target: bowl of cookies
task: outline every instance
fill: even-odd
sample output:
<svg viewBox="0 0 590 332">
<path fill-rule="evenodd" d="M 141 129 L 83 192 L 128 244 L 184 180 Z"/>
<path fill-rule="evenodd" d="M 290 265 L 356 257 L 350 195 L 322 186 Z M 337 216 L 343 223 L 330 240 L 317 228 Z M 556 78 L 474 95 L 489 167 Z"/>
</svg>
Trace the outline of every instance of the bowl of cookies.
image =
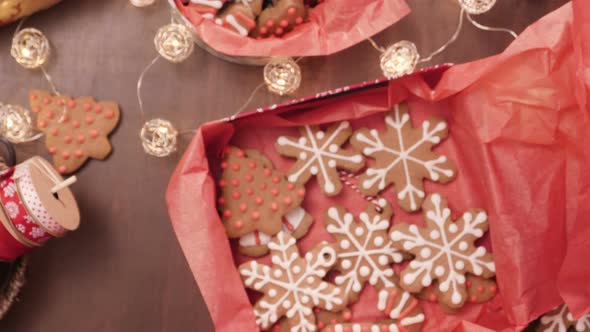
<svg viewBox="0 0 590 332">
<path fill-rule="evenodd" d="M 272 56 L 288 56 L 293 57 L 330 55 L 363 41 L 393 24 L 409 12 L 409 8 L 403 0 L 369 0 L 365 1 L 345 0 L 169 0 L 174 16 L 193 28 L 196 43 L 210 52 L 226 60 L 243 64 L 264 65 Z"/>
</svg>

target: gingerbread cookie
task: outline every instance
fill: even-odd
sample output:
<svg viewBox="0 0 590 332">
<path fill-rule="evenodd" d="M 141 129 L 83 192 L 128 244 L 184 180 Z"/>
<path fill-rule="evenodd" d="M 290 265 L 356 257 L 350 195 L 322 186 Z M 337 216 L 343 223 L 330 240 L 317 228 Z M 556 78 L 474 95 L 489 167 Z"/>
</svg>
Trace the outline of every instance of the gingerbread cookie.
<svg viewBox="0 0 590 332">
<path fill-rule="evenodd" d="M 218 182 L 221 192 L 218 203 L 222 221 L 226 229 L 229 238 L 239 238 L 239 249 L 241 253 L 255 257 L 263 255 L 268 252 L 267 244 L 274 235 L 283 229 L 291 233 L 297 238 L 305 235 L 312 222 L 312 217 L 299 206 L 305 195 L 305 190 L 303 186 L 290 183 L 286 180 L 284 174 L 274 169 L 271 162 L 260 153 L 253 151 L 246 152 L 234 147 L 227 147 L 224 152 L 224 158 L 221 164 L 222 172 L 221 178 Z"/>
<path fill-rule="evenodd" d="M 190 6 L 198 13 L 204 18 L 209 19 L 213 19 L 218 12 L 222 7 L 227 0 L 181 0 L 184 6 Z"/>
<path fill-rule="evenodd" d="M 432 118 L 423 122 L 420 128 L 413 128 L 406 104 L 397 104 L 393 111 L 385 115 L 386 132 L 380 133 L 374 129 L 365 128 L 355 131 L 350 140 L 351 144 L 365 155 L 375 159 L 375 164 L 367 169 L 365 173 L 360 177 L 360 184 L 359 188 L 363 194 L 371 196 L 376 194 L 385 189 L 391 184 L 395 185 L 399 205 L 406 211 L 415 211 L 419 209 L 425 196 L 423 181 L 425 179 L 442 183 L 450 181 L 456 174 L 455 165 L 444 156 L 439 156 L 432 152 L 432 148 L 448 135 L 447 124 L 442 119 Z"/>
<path fill-rule="evenodd" d="M 238 33 L 243 36 L 247 36 L 256 26 L 256 17 L 260 12 L 262 5 L 262 0 L 246 0 L 232 3 L 227 6 L 227 8 L 223 9 L 215 20 L 215 23 L 230 29 Z"/>
<path fill-rule="evenodd" d="M 120 116 L 119 106 L 114 102 L 97 102 L 91 97 L 84 97 L 73 99 L 68 96 L 54 96 L 46 91 L 32 90 L 30 94 L 30 104 L 32 109 L 37 115 L 37 126 L 39 130 L 45 133 L 45 142 L 50 154 L 53 154 L 53 162 L 58 171 L 62 174 L 74 172 L 84 164 L 88 158 L 104 160 L 113 150 L 107 136 L 117 127 Z"/>
<path fill-rule="evenodd" d="M 572 326 L 576 332 L 590 332 L 590 314 L 586 314 L 577 320 L 574 320 L 572 315 L 566 305 L 563 304 L 543 315 L 539 320 L 539 324 L 535 330 L 537 332 L 567 332 Z"/>
<path fill-rule="evenodd" d="M 470 274 L 466 274 L 466 281 L 465 283 L 467 291 L 467 301 L 471 303 L 483 303 L 489 301 L 497 295 L 497 287 L 496 282 L 492 279 L 488 279 Z M 438 281 L 434 281 L 431 285 L 424 288 L 417 296 L 418 298 L 432 302 L 438 302 L 440 292 L 438 289 Z M 442 306 L 443 310 L 450 313 L 454 313 L 456 309 L 447 308 L 446 306 Z"/>
<path fill-rule="evenodd" d="M 378 295 L 378 299 L 377 308 L 388 316 L 389 319 L 372 322 L 358 323 L 340 323 L 327 326 L 322 332 L 375 332 L 390 331 L 419 332 L 423 323 L 425 317 L 417 299 L 407 292 L 395 287 L 390 287 L 381 290 Z"/>
<path fill-rule="evenodd" d="M 251 261 L 240 266 L 239 271 L 246 287 L 264 293 L 263 297 L 255 303 L 254 310 L 257 323 L 261 329 L 268 329 L 282 317 L 285 316 L 291 332 L 304 332 L 317 330 L 316 320 L 312 308 L 317 307 L 330 311 L 340 311 L 347 305 L 344 293 L 336 286 L 322 280 L 336 262 L 337 258 L 337 250 L 335 246 L 322 242 L 309 252 L 305 254 L 304 258 L 300 257 L 295 238 L 284 232 L 280 232 L 267 244 L 271 251 L 272 266 L 262 265 L 255 261 Z"/>
<path fill-rule="evenodd" d="M 384 198 L 378 201 L 383 212 L 378 213 L 373 205 L 369 204 L 366 210 L 359 215 L 359 222 L 355 221 L 353 215 L 343 207 L 332 207 L 328 209 L 324 222 L 327 230 L 337 241 L 339 248 L 335 269 L 341 273 L 335 279 L 335 283 L 342 288 L 350 303 L 355 303 L 366 282 L 379 289 L 395 286 L 392 264 L 401 262 L 403 258 L 402 254 L 394 247 L 388 235 L 388 231 L 393 211 L 389 203 Z"/>
<path fill-rule="evenodd" d="M 299 159 L 288 172 L 288 181 L 296 183 L 305 183 L 313 176 L 317 176 L 322 191 L 329 196 L 337 195 L 343 187 L 339 177 L 338 169 L 355 172 L 364 167 L 364 159 L 362 155 L 341 148 L 351 135 L 352 129 L 347 120 L 330 126 L 326 131 L 321 130 L 319 126 L 305 126 L 300 128 L 301 138 L 280 136 L 275 145 L 276 150 L 282 155 Z"/>
<path fill-rule="evenodd" d="M 492 278 L 496 272 L 492 256 L 484 247 L 475 247 L 474 241 L 482 237 L 488 228 L 487 215 L 482 209 L 473 209 L 465 213 L 455 223 L 451 219 L 451 212 L 445 200 L 438 194 L 432 194 L 427 197 L 422 207 L 426 226 L 423 228 L 405 223 L 394 225 L 390 233 L 394 246 L 415 256 L 406 269 L 401 273 L 400 284 L 403 288 L 413 293 L 419 293 L 423 288 L 432 284 L 433 280 L 438 280 L 439 302 L 452 309 L 460 308 L 468 299 L 465 274 L 469 273 L 486 278 Z"/>
<path fill-rule="evenodd" d="M 263 10 L 258 19 L 257 27 L 255 33 L 256 36 L 265 37 L 276 36 L 280 36 L 292 30 L 296 26 L 303 23 L 307 18 L 307 9 L 303 0 L 274 0 L 270 6 Z"/>
</svg>

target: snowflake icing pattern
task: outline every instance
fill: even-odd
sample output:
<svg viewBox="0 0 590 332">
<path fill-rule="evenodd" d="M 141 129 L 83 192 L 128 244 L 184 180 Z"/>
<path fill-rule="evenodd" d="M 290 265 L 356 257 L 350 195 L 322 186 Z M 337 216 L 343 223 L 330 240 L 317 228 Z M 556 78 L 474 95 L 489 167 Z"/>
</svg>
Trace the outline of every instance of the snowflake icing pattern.
<svg viewBox="0 0 590 332">
<path fill-rule="evenodd" d="M 448 134 L 447 124 L 443 120 L 434 118 L 422 122 L 421 128 L 412 128 L 410 116 L 405 104 L 395 106 L 394 111 L 386 115 L 385 122 L 387 130 L 381 134 L 376 130 L 366 128 L 360 129 L 354 133 L 351 139 L 351 144 L 365 155 L 373 158 L 377 161 L 374 166 L 367 169 L 365 173 L 361 175 L 359 188 L 363 194 L 371 196 L 375 195 L 392 183 L 396 187 L 398 201 L 401 207 L 408 211 L 415 211 L 419 209 L 425 196 L 423 179 L 444 183 L 450 181 L 456 174 L 455 165 L 444 156 L 439 156 L 431 151 L 434 145 L 439 144 Z"/>
<path fill-rule="evenodd" d="M 325 194 L 331 196 L 338 194 L 343 186 L 339 178 L 338 168 L 355 173 L 364 166 L 364 159 L 362 155 L 342 149 L 341 145 L 345 143 L 353 132 L 347 120 L 329 127 L 324 133 L 318 126 L 304 126 L 300 128 L 301 137 L 297 138 L 281 136 L 277 139 L 276 150 L 282 155 L 299 159 L 288 173 L 288 181 L 296 183 L 305 183 L 313 176 L 317 175 L 320 186 Z"/>
<path fill-rule="evenodd" d="M 332 207 L 328 209 L 325 222 L 327 231 L 333 235 L 338 242 L 339 247 L 338 260 L 335 269 L 342 273 L 335 278 L 335 283 L 343 289 L 350 302 L 356 301 L 366 281 L 379 289 L 396 286 L 393 279 L 394 271 L 391 266 L 394 262 L 398 263 L 403 260 L 403 256 L 393 245 L 388 235 L 388 231 L 390 224 L 389 220 L 393 214 L 392 208 L 385 199 L 380 199 L 378 203 L 382 209 L 382 213 L 377 213 L 374 205 L 369 204 L 366 210 L 359 215 L 360 222 L 355 222 L 352 214 L 342 207 Z"/>
<path fill-rule="evenodd" d="M 438 193 L 428 196 L 423 206 L 426 227 L 419 229 L 416 225 L 402 224 L 395 225 L 392 229 L 390 235 L 395 246 L 416 256 L 401 274 L 400 282 L 402 287 L 411 292 L 420 292 L 422 288 L 430 285 L 434 278 L 438 280 L 439 301 L 451 308 L 458 308 L 462 306 L 467 297 L 465 272 L 486 278 L 494 276 L 495 268 L 492 256 L 484 247 L 475 247 L 473 242 L 482 236 L 488 227 L 486 213 L 482 210 L 473 209 L 463 214 L 462 218 L 453 223 L 450 218 L 451 212 L 446 203 Z"/>
<path fill-rule="evenodd" d="M 586 332 L 590 331 L 590 313 L 583 316 L 579 320 L 574 320 L 573 316 L 566 305 L 563 304 L 548 312 L 541 317 L 539 327 L 535 330 L 538 332 L 567 332 L 569 328 L 573 326 L 576 332 Z"/>
<path fill-rule="evenodd" d="M 297 249 L 295 239 L 290 235 L 284 232 L 279 232 L 268 245 L 271 250 L 271 256 L 272 266 L 262 265 L 255 261 L 251 261 L 240 266 L 239 270 L 246 287 L 262 292 L 264 296 L 255 304 L 254 309 L 258 325 L 263 329 L 267 329 L 285 315 L 292 332 L 300 332 L 317 331 L 313 306 L 330 311 L 337 311 L 345 307 L 346 303 L 343 292 L 337 287 L 322 280 L 326 273 L 336 262 L 336 251 L 333 246 L 326 243 L 320 244 L 301 258 Z"/>
</svg>

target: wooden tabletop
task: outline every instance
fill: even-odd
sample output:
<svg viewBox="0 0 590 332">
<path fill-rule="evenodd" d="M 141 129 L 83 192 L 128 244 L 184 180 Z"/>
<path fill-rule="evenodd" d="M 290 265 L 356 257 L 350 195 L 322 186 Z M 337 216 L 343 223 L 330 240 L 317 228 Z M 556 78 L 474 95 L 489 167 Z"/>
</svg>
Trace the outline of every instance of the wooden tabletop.
<svg viewBox="0 0 590 332">
<path fill-rule="evenodd" d="M 150 8 L 135 8 L 125 0 L 64 0 L 60 5 L 29 18 L 25 24 L 42 30 L 52 43 L 52 59 L 47 68 L 62 93 L 77 96 L 91 95 L 101 100 L 115 100 L 121 104 L 122 121 L 112 137 L 113 153 L 106 161 L 91 161 L 77 173 L 78 181 L 73 187 L 82 215 L 81 229 L 32 253 L 27 283 L 19 300 L 0 324 L 0 331 L 21 332 L 44 331 L 107 331 L 111 332 L 154 331 L 213 331 L 206 307 L 178 244 L 170 224 L 164 199 L 168 179 L 191 137 L 187 135 L 182 136 L 179 152 L 168 158 L 149 157 L 143 151 L 138 137 L 141 124 L 135 90 L 139 73 L 156 55 L 152 40 L 157 29 L 171 20 L 167 1 L 159 0 Z M 147 118 L 163 117 L 172 121 L 182 130 L 191 130 L 201 123 L 233 114 L 248 98 L 254 88 L 262 82 L 261 68 L 242 66 L 222 61 L 196 47 L 193 57 L 178 66 L 160 60 L 146 76 L 143 93 Z M 415 42 L 421 54 L 427 54 L 439 47 L 452 35 L 458 20 L 459 9 L 454 0 L 408 0 L 412 13 L 374 38 L 379 44 L 385 45 L 404 39 Z M 377 52 L 366 42 L 329 57 L 307 58 L 300 61 L 304 77 L 298 96 L 304 96 L 381 76 Z M 0 28 L 0 102 L 27 105 L 27 91 L 34 88 L 49 89 L 41 73 L 23 69 L 10 57 L 9 48 L 15 25 Z M 447 62 L 460 63 L 500 53 L 513 39 L 506 33 L 483 32 L 466 23 L 457 41 L 442 54 L 434 58 L 431 64 Z M 520 32 L 528 25 L 566 2 L 562 0 L 499 0 L 493 10 L 476 19 L 487 25 L 506 27 Z M 38 141 L 17 146 L 20 161 L 37 154 L 47 157 L 43 142 Z M 271 104 L 281 100 L 261 90 L 248 108 Z"/>
</svg>

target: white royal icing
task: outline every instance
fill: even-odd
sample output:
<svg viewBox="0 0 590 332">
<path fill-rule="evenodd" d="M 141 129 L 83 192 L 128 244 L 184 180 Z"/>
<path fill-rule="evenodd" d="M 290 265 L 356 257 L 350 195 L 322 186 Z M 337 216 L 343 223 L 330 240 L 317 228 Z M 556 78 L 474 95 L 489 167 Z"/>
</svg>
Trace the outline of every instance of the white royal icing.
<svg viewBox="0 0 590 332">
<path fill-rule="evenodd" d="M 202 5 L 212 7 L 218 9 L 219 9 L 222 7 L 223 3 L 223 1 L 219 0 L 191 0 L 191 3 L 199 5 Z"/>
</svg>

